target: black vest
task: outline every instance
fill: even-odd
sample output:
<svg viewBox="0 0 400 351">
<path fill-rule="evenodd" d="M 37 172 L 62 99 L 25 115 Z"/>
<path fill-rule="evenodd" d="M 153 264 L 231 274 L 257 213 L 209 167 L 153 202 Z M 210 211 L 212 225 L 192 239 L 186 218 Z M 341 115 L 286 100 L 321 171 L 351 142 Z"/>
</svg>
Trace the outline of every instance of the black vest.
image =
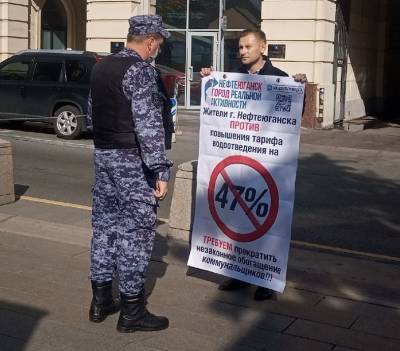
<svg viewBox="0 0 400 351">
<path fill-rule="evenodd" d="M 138 144 L 134 130 L 134 125 L 131 107 L 131 103 L 125 96 L 122 86 L 123 79 L 128 69 L 133 65 L 143 60 L 136 56 L 124 57 L 108 56 L 102 60 L 93 67 L 91 78 L 92 112 L 93 128 L 93 138 L 95 147 L 102 149 L 120 149 L 137 148 Z M 171 149 L 171 144 L 172 134 L 174 131 L 171 113 L 171 103 L 167 96 L 163 83 L 158 73 L 157 81 L 159 96 L 156 98 L 162 100 L 162 115 L 166 149 Z"/>
<path fill-rule="evenodd" d="M 93 138 L 95 147 L 103 149 L 121 149 L 136 148 L 137 144 L 134 129 L 134 125 L 130 101 L 125 97 L 122 86 L 122 82 L 125 74 L 129 68 L 140 60 L 138 57 L 122 57 L 108 56 L 95 65 L 92 70 L 91 79 L 92 112 L 93 128 Z"/>
</svg>

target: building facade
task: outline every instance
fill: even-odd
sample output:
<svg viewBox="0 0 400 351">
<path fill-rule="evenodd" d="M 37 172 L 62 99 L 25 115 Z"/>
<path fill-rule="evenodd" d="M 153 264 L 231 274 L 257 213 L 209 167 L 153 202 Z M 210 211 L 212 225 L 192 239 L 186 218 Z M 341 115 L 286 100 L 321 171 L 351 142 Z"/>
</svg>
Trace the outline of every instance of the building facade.
<svg viewBox="0 0 400 351">
<path fill-rule="evenodd" d="M 396 81 L 400 77 L 398 65 L 400 54 L 400 26 L 395 18 L 400 9 L 400 3 L 394 0 L 167 0 L 0 0 L 0 61 L 21 50 L 29 48 L 66 48 L 104 52 L 114 51 L 125 41 L 128 26 L 127 19 L 134 15 L 156 13 L 161 15 L 172 36 L 165 45 L 157 63 L 164 74 L 180 78 L 181 83 L 178 89 L 179 103 L 187 108 L 198 108 L 200 95 L 200 67 L 213 66 L 218 70 L 230 71 L 238 64 L 237 39 L 241 30 L 260 26 L 267 34 L 269 55 L 276 66 L 291 74 L 306 73 L 309 81 L 317 84 L 316 117 L 321 126 L 328 127 L 345 120 L 372 114 L 396 115 L 400 112 L 396 102 L 400 96 L 400 90 L 396 86 Z"/>
</svg>

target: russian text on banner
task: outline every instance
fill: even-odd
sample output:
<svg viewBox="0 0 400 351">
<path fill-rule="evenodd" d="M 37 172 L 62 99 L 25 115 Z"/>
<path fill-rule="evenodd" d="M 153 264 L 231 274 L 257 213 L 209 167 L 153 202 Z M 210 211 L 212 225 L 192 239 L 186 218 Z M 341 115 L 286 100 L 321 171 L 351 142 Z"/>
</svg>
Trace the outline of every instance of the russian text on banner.
<svg viewBox="0 0 400 351">
<path fill-rule="evenodd" d="M 290 244 L 292 217 L 299 145 L 299 135 L 304 95 L 304 85 L 288 78 L 230 73 L 216 72 L 202 80 L 201 120 L 195 215 L 188 265 L 210 271 L 282 292 L 286 283 L 287 262 Z"/>
</svg>

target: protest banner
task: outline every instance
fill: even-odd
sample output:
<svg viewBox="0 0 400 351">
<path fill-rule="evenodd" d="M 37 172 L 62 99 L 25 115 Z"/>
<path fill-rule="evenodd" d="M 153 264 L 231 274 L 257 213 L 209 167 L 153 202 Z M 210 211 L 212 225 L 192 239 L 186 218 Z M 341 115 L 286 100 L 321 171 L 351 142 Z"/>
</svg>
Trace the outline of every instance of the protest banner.
<svg viewBox="0 0 400 351">
<path fill-rule="evenodd" d="M 231 73 L 215 72 L 210 76 L 203 78 L 200 118 L 200 137 L 195 214 L 188 265 L 282 292 L 285 286 L 288 255 L 290 244 L 295 185 L 299 147 L 299 136 L 304 95 L 304 85 L 296 82 L 291 78 Z"/>
</svg>

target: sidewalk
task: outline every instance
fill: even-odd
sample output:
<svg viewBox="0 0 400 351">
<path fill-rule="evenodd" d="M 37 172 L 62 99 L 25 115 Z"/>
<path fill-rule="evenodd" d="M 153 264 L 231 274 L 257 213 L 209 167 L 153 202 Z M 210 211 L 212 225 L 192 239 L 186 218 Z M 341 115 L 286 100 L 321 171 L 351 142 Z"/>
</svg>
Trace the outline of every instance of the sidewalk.
<svg viewBox="0 0 400 351">
<path fill-rule="evenodd" d="M 189 269 L 185 266 L 188 253 L 187 243 L 165 239 L 166 223 L 159 227 L 156 248 L 150 268 L 147 290 L 150 294 L 149 307 L 153 312 L 167 315 L 170 319 L 170 328 L 161 332 L 120 335 L 115 329 L 117 314 L 98 326 L 87 321 L 89 301 L 91 296 L 87 273 L 89 265 L 90 212 L 20 200 L 16 204 L 0 207 L 0 342 L 2 351 L 95 350 L 191 351 L 198 350 L 218 351 L 277 350 L 400 350 L 400 298 L 400 265 L 393 262 L 378 262 L 292 247 L 289 268 L 288 285 L 284 294 L 271 301 L 257 302 L 252 299 L 253 290 L 247 289 L 233 293 L 220 292 L 215 288 L 221 277 Z M 12 212 L 20 212 L 20 216 L 13 215 Z"/>
<path fill-rule="evenodd" d="M 364 150 L 396 152 L 400 153 L 400 124 L 396 123 L 377 122 L 374 127 L 362 131 L 354 132 L 347 132 L 337 129 L 330 129 L 322 130 L 301 128 L 301 145 L 313 145 L 337 148 L 343 147 Z M 189 110 L 178 110 L 178 129 L 183 132 L 183 136 L 194 137 L 194 141 L 198 142 L 199 120 L 199 111 Z M 178 138 L 178 146 L 180 141 Z"/>
<path fill-rule="evenodd" d="M 399 232 L 398 218 L 399 190 L 400 128 L 394 127 L 355 132 L 303 130 L 296 201 L 297 209 L 285 292 L 272 300 L 260 302 L 252 300 L 253 288 L 232 293 L 220 292 L 216 287 L 222 277 L 187 268 L 188 243 L 166 239 L 168 223 L 160 223 L 147 285 L 150 311 L 170 317 L 170 328 L 161 332 L 148 333 L 120 334 L 115 331 L 117 315 L 109 317 L 103 324 L 91 324 L 87 319 L 91 293 L 88 279 L 90 232 L 90 211 L 35 202 L 24 199 L 0 207 L 0 351 L 117 351 L 121 350 L 148 351 L 292 351 L 400 350 L 400 259 L 398 254 Z M 325 249 L 323 245 L 309 246 L 299 242 L 312 242 L 317 237 L 332 240 L 353 241 L 356 250 L 374 252 L 376 256 L 351 254 Z M 196 142 L 196 116 L 180 120 L 185 131 L 182 137 Z M 363 247 L 367 233 L 370 247 Z M 379 253 L 393 257 L 380 258 Z"/>
</svg>

